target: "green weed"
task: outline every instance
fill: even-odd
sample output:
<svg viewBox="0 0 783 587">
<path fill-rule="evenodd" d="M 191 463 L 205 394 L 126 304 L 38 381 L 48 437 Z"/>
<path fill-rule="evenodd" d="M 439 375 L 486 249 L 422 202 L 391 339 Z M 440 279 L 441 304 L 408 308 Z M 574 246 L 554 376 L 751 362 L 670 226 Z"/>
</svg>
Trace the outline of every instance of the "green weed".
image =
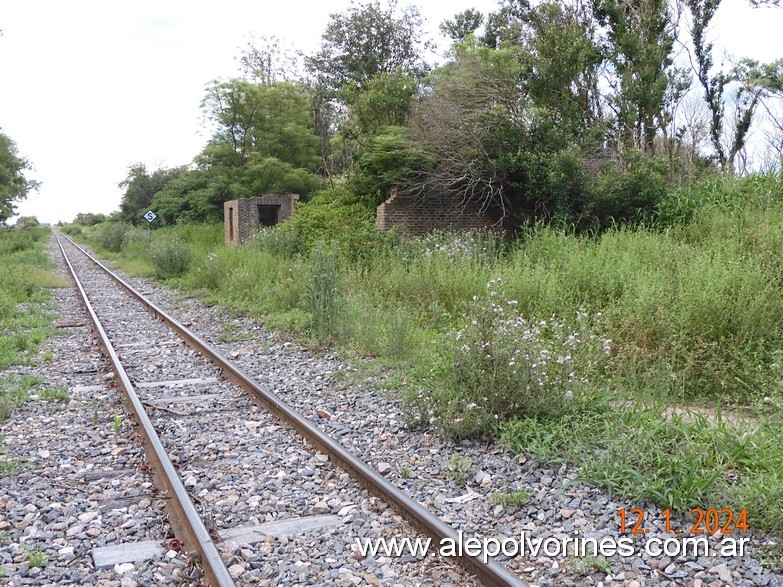
<svg viewBox="0 0 783 587">
<path fill-rule="evenodd" d="M 32 550 L 26 547 L 23 548 L 27 554 L 30 567 L 34 567 L 43 568 L 46 562 L 46 556 L 44 552 L 39 548 Z"/>
<path fill-rule="evenodd" d="M 473 459 L 469 456 L 457 454 L 452 454 L 447 458 L 442 470 L 444 471 L 448 479 L 460 486 L 464 486 L 473 471 L 474 463 Z"/>
<path fill-rule="evenodd" d="M 304 308 L 310 315 L 311 319 L 310 330 L 320 341 L 336 336 L 340 321 L 344 297 L 343 274 L 338 259 L 338 252 L 324 245 L 319 245 L 312 252 L 308 263 L 309 275 L 303 298 Z"/>
<path fill-rule="evenodd" d="M 490 498 L 492 504 L 498 505 L 520 507 L 528 503 L 531 497 L 529 491 L 524 487 L 514 491 L 498 491 L 493 493 Z"/>
<path fill-rule="evenodd" d="M 189 245 L 176 237 L 164 239 L 158 239 L 153 242 L 151 252 L 151 258 L 154 265 L 157 277 L 161 279 L 165 279 L 182 275 L 187 271 L 191 262 L 191 254 Z"/>
<path fill-rule="evenodd" d="M 37 393 L 38 399 L 45 401 L 64 401 L 69 399 L 69 396 L 67 387 L 56 387 L 54 388 L 44 388 Z"/>
</svg>

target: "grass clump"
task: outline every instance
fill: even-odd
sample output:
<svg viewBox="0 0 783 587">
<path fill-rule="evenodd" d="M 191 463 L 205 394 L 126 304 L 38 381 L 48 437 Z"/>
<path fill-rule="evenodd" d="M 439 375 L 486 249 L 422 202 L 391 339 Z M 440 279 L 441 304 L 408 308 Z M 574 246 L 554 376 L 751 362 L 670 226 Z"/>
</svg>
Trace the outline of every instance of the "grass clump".
<svg viewBox="0 0 783 587">
<path fill-rule="evenodd" d="M 320 243 L 311 253 L 308 264 L 309 278 L 305 286 L 303 301 L 304 308 L 310 315 L 310 332 L 320 340 L 326 340 L 336 335 L 340 322 L 344 299 L 343 273 L 337 250 L 330 248 Z"/>
<path fill-rule="evenodd" d="M 443 468 L 446 477 L 461 487 L 466 484 L 470 476 L 473 472 L 474 466 L 474 462 L 472 458 L 468 456 L 459 454 L 452 454 L 447 458 Z"/>
<path fill-rule="evenodd" d="M 48 228 L 35 226 L 22 229 L 0 229 L 0 369 L 23 363 L 29 363 L 40 344 L 50 332 L 51 317 L 43 310 L 49 295 L 48 288 L 64 286 L 64 282 L 50 271 L 51 263 L 44 251 L 44 242 L 49 233 Z"/>
<path fill-rule="evenodd" d="M 515 491 L 495 491 L 490 497 L 491 504 L 498 505 L 516 507 L 520 507 L 528 503 L 531 499 L 530 492 L 525 488 L 523 487 Z"/>
<path fill-rule="evenodd" d="M 122 251 L 128 243 L 128 238 L 132 227 L 124 223 L 116 222 L 108 222 L 99 225 L 93 235 L 94 240 L 103 248 L 114 253 Z"/>
<path fill-rule="evenodd" d="M 19 375 L 14 374 L 6 375 L 0 378 L 0 422 L 9 417 L 14 407 L 28 400 L 30 391 L 43 383 L 43 378 L 36 375 L 24 373 Z"/>
</svg>

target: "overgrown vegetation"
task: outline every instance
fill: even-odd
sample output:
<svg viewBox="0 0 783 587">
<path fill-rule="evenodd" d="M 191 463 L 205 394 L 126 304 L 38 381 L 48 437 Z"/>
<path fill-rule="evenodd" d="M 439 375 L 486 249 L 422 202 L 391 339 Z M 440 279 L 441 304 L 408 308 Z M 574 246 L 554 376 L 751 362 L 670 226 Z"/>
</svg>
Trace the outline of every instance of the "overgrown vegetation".
<svg viewBox="0 0 783 587">
<path fill-rule="evenodd" d="M 47 288 L 61 286 L 61 280 L 48 271 L 50 263 L 44 251 L 44 241 L 50 230 L 43 227 L 30 227 L 23 229 L 0 229 L 0 342 L 0 370 L 12 365 L 28 363 L 47 333 L 51 318 L 42 312 L 41 305 L 48 297 Z"/>
<path fill-rule="evenodd" d="M 445 61 L 436 67 L 422 59 L 428 46 L 418 9 L 357 3 L 329 19 L 318 51 L 303 58 L 268 38 L 241 54 L 242 77 L 211 82 L 201 106 L 215 132 L 190 166 L 149 171 L 140 163 L 129 166 L 121 208 L 107 224 L 85 213 L 69 231 L 91 239 L 130 270 L 161 278 L 315 344 L 346 347 L 389 366 L 412 424 L 432 426 L 448 438 L 491 437 L 542 460 L 579 462 L 583 478 L 624 496 L 682 510 L 694 506 L 747 508 L 753 525 L 783 532 L 783 469 L 778 432 L 783 401 L 783 185 L 779 113 L 783 91 L 783 60 L 763 64 L 742 58 L 718 67 L 708 32 L 721 0 L 685 0 L 674 14 L 670 3 L 658 1 L 529 2 L 504 0 L 489 14 L 468 9 L 440 25 L 453 44 Z M 508 237 L 470 232 L 438 233 L 412 239 L 374 229 L 374 208 L 393 193 L 421 201 L 445 195 L 500 215 L 515 230 Z M 235 249 L 222 246 L 222 204 L 234 198 L 282 192 L 299 192 L 302 202 L 293 218 Z M 747 142 L 765 111 L 772 131 L 767 152 L 752 174 Z M 155 231 L 137 229 L 148 207 L 158 212 Z M 678 39 L 693 56 L 688 70 L 675 60 Z M 469 472 L 454 462 L 446 466 L 454 482 L 465 483 Z"/>
<path fill-rule="evenodd" d="M 177 239 L 191 248 L 191 264 L 173 283 L 317 344 L 340 345 L 377 358 L 397 370 L 396 381 L 412 423 L 434 426 L 449 437 L 494 435 L 510 448 L 552 462 L 567 460 L 581 464 L 582 478 L 632 499 L 647 499 L 682 511 L 696 505 L 747 508 L 753 525 L 780 531 L 783 501 L 778 434 L 783 393 L 783 296 L 778 285 L 783 281 L 783 200 L 779 173 L 738 178 L 714 177 L 667 192 L 652 214 L 633 226 L 615 227 L 590 236 L 543 224 L 523 231 L 513 242 L 481 233 L 435 233 L 412 239 L 377 233 L 368 219 L 341 226 L 337 221 L 351 200 L 320 196 L 302 206 L 301 215 L 237 248 L 222 246 L 222 226 L 191 225 L 152 231 L 131 230 L 123 255 L 137 271 L 156 272 L 150 254 L 158 244 Z M 445 474 L 467 480 L 468 473 L 449 463 Z"/>
<path fill-rule="evenodd" d="M 49 271 L 51 264 L 44 251 L 45 238 L 49 235 L 49 229 L 30 222 L 26 228 L 0 229 L 0 372 L 11 366 L 29 364 L 33 361 L 40 344 L 50 332 L 52 317 L 45 311 L 49 288 L 63 285 L 62 281 L 54 274 Z M 33 389 L 40 387 L 43 382 L 41 377 L 27 373 L 2 373 L 0 377 L 0 422 L 8 418 L 16 406 L 28 400 Z M 11 473 L 22 464 L 22 460 L 1 455 L 0 462 L 0 474 Z M 41 398 L 50 400 L 62 399 L 62 390 L 44 389 Z M 2 438 L 0 438 L 0 453 L 4 453 Z"/>
</svg>

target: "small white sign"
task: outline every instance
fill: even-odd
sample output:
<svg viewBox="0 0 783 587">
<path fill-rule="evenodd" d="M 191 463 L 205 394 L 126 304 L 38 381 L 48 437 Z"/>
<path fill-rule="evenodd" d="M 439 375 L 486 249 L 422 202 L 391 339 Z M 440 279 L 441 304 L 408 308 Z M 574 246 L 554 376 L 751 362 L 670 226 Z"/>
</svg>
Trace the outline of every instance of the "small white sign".
<svg viewBox="0 0 783 587">
<path fill-rule="evenodd" d="M 150 223 L 152 223 L 157 217 L 157 216 L 151 209 L 144 214 L 144 218 Z"/>
</svg>

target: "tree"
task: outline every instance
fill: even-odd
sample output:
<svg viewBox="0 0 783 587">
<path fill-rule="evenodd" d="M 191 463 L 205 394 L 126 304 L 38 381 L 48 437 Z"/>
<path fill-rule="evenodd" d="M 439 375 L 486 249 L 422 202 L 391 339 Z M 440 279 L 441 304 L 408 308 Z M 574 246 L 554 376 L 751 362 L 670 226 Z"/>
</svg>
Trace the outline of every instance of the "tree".
<svg viewBox="0 0 783 587">
<path fill-rule="evenodd" d="M 19 155 L 15 142 L 0 130 L 0 224 L 4 223 L 15 214 L 16 203 L 26 198 L 31 191 L 37 190 L 40 184 L 36 180 L 28 179 L 25 175 L 26 171 L 32 170 L 30 163 L 24 158 Z"/>
<path fill-rule="evenodd" d="M 295 82 L 299 77 L 301 54 L 288 47 L 278 38 L 274 36 L 261 36 L 259 39 L 252 38 L 241 52 L 238 59 L 242 73 L 251 81 L 260 85 L 268 86 L 281 81 Z"/>
<path fill-rule="evenodd" d="M 378 74 L 389 74 L 399 71 L 419 77 L 425 74 L 428 68 L 422 56 L 424 50 L 431 45 L 424 37 L 422 31 L 423 21 L 417 8 L 412 6 L 398 10 L 396 0 L 391 0 L 385 10 L 377 1 L 361 5 L 352 4 L 345 13 L 332 14 L 323 36 L 320 51 L 305 60 L 306 67 L 317 79 L 320 85 L 330 90 L 334 97 L 339 89 L 352 82 L 362 89 Z"/>
<path fill-rule="evenodd" d="M 728 72 L 721 71 L 713 72 L 713 43 L 707 41 L 706 34 L 722 0 L 686 0 L 685 4 L 691 13 L 692 23 L 690 31 L 693 48 L 692 66 L 704 93 L 704 98 L 710 114 L 710 138 L 715 158 L 723 172 L 734 173 L 737 156 L 743 151 L 757 110 L 765 94 L 774 93 L 783 87 L 781 76 L 783 69 L 779 61 L 763 65 L 748 59 L 739 60 Z M 730 99 L 733 107 L 729 119 L 726 113 L 726 105 Z M 726 95 L 726 88 L 733 88 L 733 94 Z"/>
<path fill-rule="evenodd" d="M 318 140 L 310 128 L 309 97 L 301 85 L 289 82 L 276 82 L 263 87 L 238 78 L 223 82 L 213 81 L 201 105 L 206 115 L 217 127 L 200 160 L 206 164 L 243 169 L 247 164 L 253 152 L 265 157 L 274 157 L 294 166 L 312 170 L 318 165 Z"/>
<path fill-rule="evenodd" d="M 440 31 L 455 42 L 463 42 L 467 39 L 468 35 L 474 34 L 477 29 L 480 28 L 484 21 L 484 17 L 482 13 L 475 9 L 468 9 L 455 15 L 453 20 L 444 20 L 439 26 Z"/>
<path fill-rule="evenodd" d="M 143 215 L 151 206 L 154 196 L 182 172 L 182 168 L 164 169 L 158 169 L 150 174 L 143 163 L 136 163 L 128 167 L 128 176 L 117 185 L 125 190 L 120 205 L 120 215 L 122 220 L 134 224 L 140 224 L 143 220 Z"/>
<path fill-rule="evenodd" d="M 667 0 L 593 0 L 593 12 L 598 21 L 605 27 L 607 42 L 606 50 L 613 68 L 614 93 L 610 98 L 609 103 L 615 113 L 619 146 L 624 149 L 633 148 L 651 153 L 654 151 L 654 141 L 658 128 L 664 124 L 663 112 L 670 81 L 669 69 L 673 62 L 671 55 L 676 35 L 676 27 L 669 12 Z"/>
<path fill-rule="evenodd" d="M 522 88 L 542 116 L 572 141 L 581 142 L 586 134 L 603 123 L 602 102 L 598 86 L 600 70 L 605 58 L 604 52 L 596 40 L 595 22 L 581 4 L 570 5 L 562 2 L 544 2 L 535 7 L 519 12 L 519 44 L 523 68 L 521 75 Z"/>
</svg>

